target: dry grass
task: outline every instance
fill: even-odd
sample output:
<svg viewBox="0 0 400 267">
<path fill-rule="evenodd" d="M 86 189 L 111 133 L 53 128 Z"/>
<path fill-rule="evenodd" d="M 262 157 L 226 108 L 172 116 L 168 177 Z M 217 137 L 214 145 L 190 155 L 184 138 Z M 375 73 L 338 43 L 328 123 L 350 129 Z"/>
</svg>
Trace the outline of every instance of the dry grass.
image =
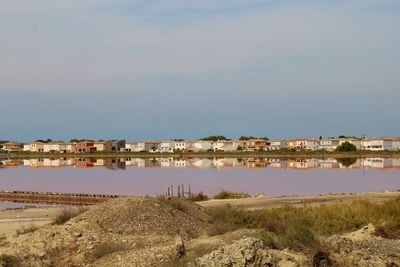
<svg viewBox="0 0 400 267">
<path fill-rule="evenodd" d="M 213 219 L 213 225 L 210 235 L 216 235 L 242 228 L 251 228 L 264 229 L 266 232 L 273 233 L 274 239 L 269 236 L 260 237 L 265 240 L 266 245 L 303 250 L 308 247 L 314 246 L 318 236 L 324 236 L 354 231 L 370 223 L 378 225 L 376 234 L 389 238 L 400 238 L 400 199 L 396 199 L 382 204 L 377 204 L 366 201 L 356 201 L 350 204 L 339 204 L 315 206 L 308 206 L 297 208 L 290 205 L 286 205 L 280 208 L 258 210 L 252 211 L 238 207 L 226 206 L 213 208 L 209 208 L 208 212 Z"/>
<path fill-rule="evenodd" d="M 27 226 L 23 226 L 19 229 L 17 229 L 15 233 L 16 235 L 17 236 L 25 234 L 35 232 L 38 228 L 39 230 L 39 227 L 33 224 L 31 224 Z"/>
<path fill-rule="evenodd" d="M 57 216 L 54 220 L 54 223 L 58 225 L 64 224 L 64 223 L 77 216 L 87 211 L 87 207 L 64 207 Z"/>
</svg>

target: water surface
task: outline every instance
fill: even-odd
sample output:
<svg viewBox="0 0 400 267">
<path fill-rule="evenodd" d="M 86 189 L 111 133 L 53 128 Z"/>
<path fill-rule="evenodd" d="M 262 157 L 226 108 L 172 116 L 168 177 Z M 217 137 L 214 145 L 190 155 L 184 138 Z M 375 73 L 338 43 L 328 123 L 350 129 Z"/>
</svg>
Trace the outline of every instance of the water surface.
<svg viewBox="0 0 400 267">
<path fill-rule="evenodd" d="M 227 190 L 252 194 L 264 193 L 271 196 L 290 195 L 323 194 L 333 192 L 358 192 L 395 190 L 400 188 L 400 159 L 394 158 L 337 159 L 293 159 L 249 158 L 239 159 L 235 158 L 209 159 L 181 159 L 165 158 L 143 159 L 137 158 L 113 159 L 52 158 L 54 159 L 1 160 L 0 177 L 0 190 L 15 190 L 49 192 L 94 193 L 99 193 L 129 195 L 154 195 L 165 194 L 170 185 L 176 187 L 183 184 L 186 191 L 190 186 L 192 192 L 202 192 L 212 195 L 222 190 Z"/>
</svg>

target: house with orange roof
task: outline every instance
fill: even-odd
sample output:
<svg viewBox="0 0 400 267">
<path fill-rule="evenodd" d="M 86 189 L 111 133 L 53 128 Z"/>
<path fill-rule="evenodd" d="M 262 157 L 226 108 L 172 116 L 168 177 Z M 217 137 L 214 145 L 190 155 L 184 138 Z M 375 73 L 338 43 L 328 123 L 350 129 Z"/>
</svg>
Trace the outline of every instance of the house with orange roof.
<svg viewBox="0 0 400 267">
<path fill-rule="evenodd" d="M 288 141 L 288 148 L 292 148 L 298 150 L 311 150 L 309 151 L 317 150 L 319 145 L 319 140 L 307 138 L 300 138 L 296 139 L 292 139 Z"/>
<path fill-rule="evenodd" d="M 254 151 L 265 150 L 270 144 L 270 142 L 264 139 L 250 139 L 245 142 L 245 150 L 250 151 Z"/>
<path fill-rule="evenodd" d="M 12 142 L 9 142 L 1 144 L 2 150 L 9 152 L 18 152 L 23 151 L 23 145 L 22 143 Z"/>
</svg>

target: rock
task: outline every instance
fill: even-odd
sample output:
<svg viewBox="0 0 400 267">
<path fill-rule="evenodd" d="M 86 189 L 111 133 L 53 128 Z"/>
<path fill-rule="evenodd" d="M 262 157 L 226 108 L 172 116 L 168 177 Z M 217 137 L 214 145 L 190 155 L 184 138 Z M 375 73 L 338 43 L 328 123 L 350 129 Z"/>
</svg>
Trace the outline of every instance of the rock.
<svg viewBox="0 0 400 267">
<path fill-rule="evenodd" d="M 263 242 L 256 238 L 246 238 L 235 242 L 234 244 L 225 246 L 211 252 L 195 260 L 197 265 L 203 267 L 209 266 L 218 267 L 243 267 L 270 266 L 283 266 L 287 267 L 296 266 L 301 266 L 305 265 L 307 260 L 305 256 L 301 254 L 296 254 L 293 252 L 268 249 L 264 248 Z"/>
</svg>

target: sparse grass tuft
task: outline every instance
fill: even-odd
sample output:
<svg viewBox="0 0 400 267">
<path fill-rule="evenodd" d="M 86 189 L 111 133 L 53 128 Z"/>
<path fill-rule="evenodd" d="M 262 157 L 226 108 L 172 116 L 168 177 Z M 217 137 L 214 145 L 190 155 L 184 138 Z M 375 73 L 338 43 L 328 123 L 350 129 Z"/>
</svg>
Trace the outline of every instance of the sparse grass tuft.
<svg viewBox="0 0 400 267">
<path fill-rule="evenodd" d="M 227 191 L 224 190 L 220 192 L 213 197 L 215 199 L 235 199 L 246 198 L 250 196 L 249 194 L 245 193 L 239 193 Z"/>
<path fill-rule="evenodd" d="M 21 266 L 19 259 L 15 256 L 7 254 L 1 254 L 0 257 L 0 266 L 5 267 L 14 267 Z"/>
<path fill-rule="evenodd" d="M 16 230 L 16 236 L 17 236 L 29 233 L 35 232 L 39 227 L 35 225 L 31 224 L 27 226 L 22 226 L 21 228 Z"/>
<path fill-rule="evenodd" d="M 54 223 L 58 225 L 64 224 L 64 223 L 88 210 L 87 209 L 86 207 L 64 207 L 58 215 L 54 220 Z"/>
<path fill-rule="evenodd" d="M 93 249 L 92 255 L 95 260 L 107 255 L 111 254 L 115 252 L 122 251 L 126 250 L 128 248 L 124 245 L 110 242 L 107 242 L 103 243 L 96 245 Z"/>
</svg>

